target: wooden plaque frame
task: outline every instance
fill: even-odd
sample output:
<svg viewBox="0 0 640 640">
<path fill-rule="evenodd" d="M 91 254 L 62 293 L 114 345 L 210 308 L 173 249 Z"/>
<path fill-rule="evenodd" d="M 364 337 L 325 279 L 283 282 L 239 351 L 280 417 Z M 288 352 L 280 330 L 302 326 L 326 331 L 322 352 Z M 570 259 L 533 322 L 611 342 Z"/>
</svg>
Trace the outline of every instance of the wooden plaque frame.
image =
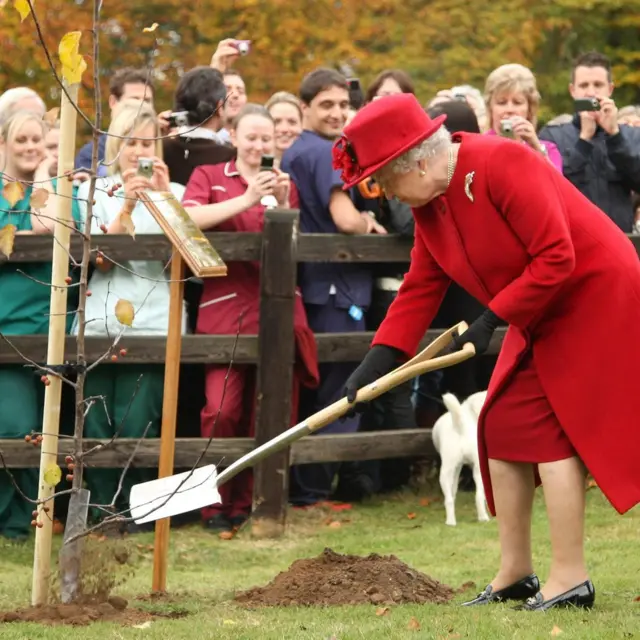
<svg viewBox="0 0 640 640">
<path fill-rule="evenodd" d="M 215 249 L 200 228 L 196 225 L 180 202 L 170 192 L 154 191 L 146 191 L 139 194 L 139 198 L 153 216 L 172 245 L 180 254 L 195 277 L 202 278 L 222 276 L 227 275 L 227 267 Z"/>
</svg>

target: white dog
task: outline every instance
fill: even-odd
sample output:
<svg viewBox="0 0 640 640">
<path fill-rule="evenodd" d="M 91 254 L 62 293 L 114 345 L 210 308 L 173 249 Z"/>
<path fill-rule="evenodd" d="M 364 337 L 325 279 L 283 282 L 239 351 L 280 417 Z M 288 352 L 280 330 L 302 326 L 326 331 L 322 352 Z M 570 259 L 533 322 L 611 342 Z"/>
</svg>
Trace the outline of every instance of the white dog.
<svg viewBox="0 0 640 640">
<path fill-rule="evenodd" d="M 436 421 L 432 434 L 434 445 L 441 457 L 440 484 L 443 494 L 446 513 L 446 525 L 456 526 L 455 502 L 462 465 L 471 466 L 476 487 L 476 507 L 479 521 L 485 522 L 490 520 L 486 507 L 484 490 L 480 471 L 477 441 L 477 427 L 479 414 L 488 392 L 484 391 L 473 394 L 461 404 L 454 394 L 445 393 L 442 399 L 448 411 Z"/>
</svg>

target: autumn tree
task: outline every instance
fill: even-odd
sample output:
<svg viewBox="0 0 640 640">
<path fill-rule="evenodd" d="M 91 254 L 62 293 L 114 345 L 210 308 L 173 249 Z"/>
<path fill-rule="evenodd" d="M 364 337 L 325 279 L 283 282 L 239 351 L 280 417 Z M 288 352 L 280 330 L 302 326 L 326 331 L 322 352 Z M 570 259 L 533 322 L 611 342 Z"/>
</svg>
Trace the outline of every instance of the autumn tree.
<svg viewBox="0 0 640 640">
<path fill-rule="evenodd" d="M 580 52 L 594 47 L 612 57 L 618 103 L 640 102 L 640 52 L 637 47 L 637 35 L 640 24 L 640 0 L 540 0 L 534 3 L 523 0 L 428 0 L 229 0 L 223 3 L 164 0 L 152 3 L 113 0 L 103 6 L 103 20 L 99 28 L 101 43 L 100 75 L 104 100 L 110 75 L 119 67 L 152 65 L 158 110 L 171 108 L 173 90 L 181 73 L 195 65 L 208 64 L 218 42 L 227 36 L 253 40 L 251 54 L 237 62 L 252 100 L 263 101 L 276 90 L 296 91 L 303 75 L 317 66 L 349 62 L 366 86 L 380 70 L 392 67 L 405 68 L 415 79 L 419 97 L 425 103 L 437 90 L 464 82 L 482 88 L 489 71 L 506 62 L 519 62 L 534 69 L 543 98 L 542 118 L 571 109 L 567 89 L 571 61 Z M 4 52 L 0 80 L 0 90 L 28 83 L 50 101 L 58 101 L 58 88 L 52 83 L 45 56 L 30 33 L 18 29 L 18 15 L 8 15 L 0 26 L 0 44 Z M 53 48 L 72 23 L 77 30 L 91 29 L 91 6 L 86 0 L 54 0 L 38 7 L 46 43 Z M 91 60 L 89 72 L 83 80 L 82 107 L 90 107 L 92 83 Z M 155 22 L 159 25 L 153 38 L 142 30 Z"/>
</svg>

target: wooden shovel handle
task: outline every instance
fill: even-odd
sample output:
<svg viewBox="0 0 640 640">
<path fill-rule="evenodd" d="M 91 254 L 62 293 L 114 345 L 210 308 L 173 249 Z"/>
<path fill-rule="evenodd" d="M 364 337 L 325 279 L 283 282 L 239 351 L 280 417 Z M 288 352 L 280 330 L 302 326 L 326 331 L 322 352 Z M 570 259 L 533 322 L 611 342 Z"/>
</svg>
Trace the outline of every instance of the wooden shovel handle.
<svg viewBox="0 0 640 640">
<path fill-rule="evenodd" d="M 438 357 L 432 357 L 432 354 L 438 353 L 451 343 L 455 335 L 462 334 L 467 328 L 466 323 L 461 323 L 445 332 L 415 357 L 389 373 L 359 390 L 355 402 L 368 402 L 405 382 L 425 373 L 459 364 L 475 355 L 475 347 L 470 343 L 466 343 L 461 350 Z M 310 433 L 314 432 L 335 421 L 347 413 L 352 407 L 345 397 L 341 399 L 322 410 L 311 416 L 305 421 Z"/>
</svg>

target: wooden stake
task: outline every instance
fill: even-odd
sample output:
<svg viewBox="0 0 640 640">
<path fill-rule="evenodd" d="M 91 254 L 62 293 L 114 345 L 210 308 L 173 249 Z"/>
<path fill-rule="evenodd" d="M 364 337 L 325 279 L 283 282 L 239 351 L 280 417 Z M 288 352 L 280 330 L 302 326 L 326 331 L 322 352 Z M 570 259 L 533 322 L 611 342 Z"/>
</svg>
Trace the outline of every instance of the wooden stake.
<svg viewBox="0 0 640 640">
<path fill-rule="evenodd" d="M 63 365 L 67 316 L 67 286 L 65 282 L 69 269 L 69 253 L 72 219 L 72 182 L 65 177 L 58 180 L 56 192 L 60 196 L 55 225 L 53 246 L 49 328 L 48 335 L 47 365 Z M 56 376 L 50 376 L 50 383 L 45 389 L 39 480 L 38 500 L 44 500 L 52 496 L 55 488 L 45 483 L 44 474 L 48 466 L 57 463 L 58 442 L 62 380 Z M 36 528 L 32 590 L 32 602 L 33 606 L 47 604 L 51 561 L 53 499 L 46 503 L 49 512 L 44 514 L 42 503 L 38 508 L 38 520 L 43 523 L 43 528 Z M 61 121 L 58 169 L 58 175 L 62 175 L 74 169 L 76 129 L 76 111 L 63 91 L 60 116 Z M 79 84 L 67 86 L 71 100 L 77 104 Z"/>
<path fill-rule="evenodd" d="M 184 262 L 178 250 L 174 248 L 172 253 L 169 315 L 169 322 L 166 346 L 164 388 L 159 466 L 159 479 L 173 474 L 180 367 L 184 286 Z M 167 562 L 169 544 L 170 518 L 156 521 L 155 535 L 153 577 L 152 588 L 153 592 L 166 592 Z"/>
</svg>

